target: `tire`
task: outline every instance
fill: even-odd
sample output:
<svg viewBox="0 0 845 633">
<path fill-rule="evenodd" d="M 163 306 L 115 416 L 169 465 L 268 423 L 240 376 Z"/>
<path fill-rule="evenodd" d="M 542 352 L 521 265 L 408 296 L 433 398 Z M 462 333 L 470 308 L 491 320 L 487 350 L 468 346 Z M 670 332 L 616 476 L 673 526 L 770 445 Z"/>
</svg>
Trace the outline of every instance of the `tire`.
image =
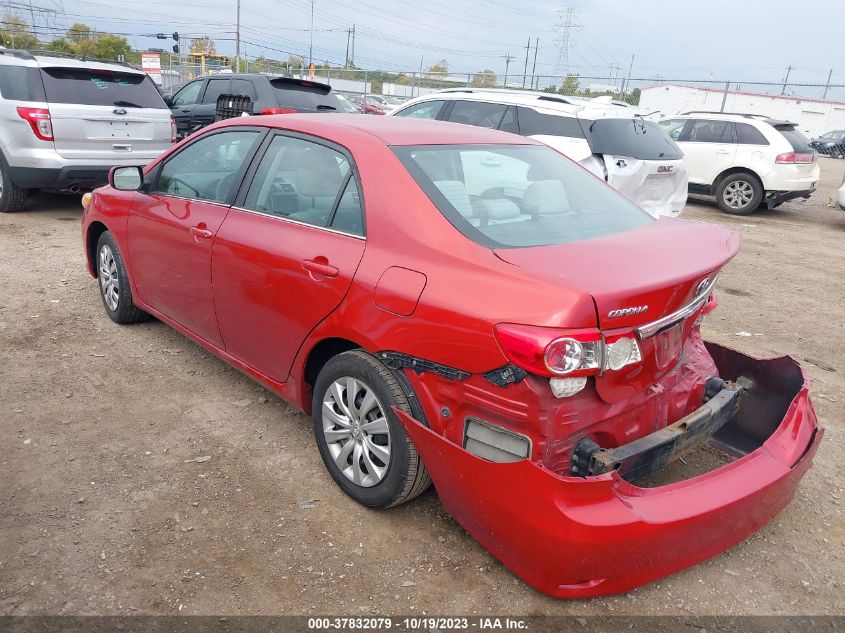
<svg viewBox="0 0 845 633">
<path fill-rule="evenodd" d="M 18 187 L 11 179 L 5 159 L 0 156 L 0 212 L 7 213 L 22 211 L 26 209 L 28 201 L 28 190 Z"/>
<path fill-rule="evenodd" d="M 374 357 L 360 350 L 353 350 L 338 355 L 329 360 L 320 372 L 313 390 L 313 423 L 316 442 L 326 468 L 339 487 L 355 501 L 372 508 L 386 508 L 400 504 L 417 496 L 429 487 L 431 480 L 416 450 L 392 410 L 393 406 L 410 414 L 411 410 L 408 400 L 400 385 L 386 367 Z M 347 399 L 351 389 L 354 395 L 350 409 Z"/>
<path fill-rule="evenodd" d="M 759 206 L 763 200 L 764 192 L 762 184 L 753 174 L 742 172 L 727 175 L 718 183 L 715 193 L 717 203 L 721 211 L 735 215 L 747 215 L 753 213 Z"/>
<path fill-rule="evenodd" d="M 122 256 L 115 240 L 109 231 L 105 231 L 100 235 L 97 244 L 95 267 L 101 299 L 104 307 L 111 320 L 119 324 L 129 324 L 143 321 L 148 319 L 149 315 L 135 306 L 132 297 L 131 289 Z"/>
</svg>

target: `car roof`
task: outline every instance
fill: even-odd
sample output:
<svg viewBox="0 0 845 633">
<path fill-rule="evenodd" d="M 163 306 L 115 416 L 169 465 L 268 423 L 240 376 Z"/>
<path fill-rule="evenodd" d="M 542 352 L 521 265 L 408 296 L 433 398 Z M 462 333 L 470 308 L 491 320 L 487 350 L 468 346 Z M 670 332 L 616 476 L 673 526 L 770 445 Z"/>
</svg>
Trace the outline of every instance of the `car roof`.
<svg viewBox="0 0 845 633">
<path fill-rule="evenodd" d="M 494 144 L 543 145 L 538 142 L 526 137 L 491 129 L 455 123 L 407 117 L 390 117 L 348 113 L 324 114 L 283 114 L 229 119 L 217 125 L 256 125 L 304 132 L 342 143 L 343 139 L 366 136 L 377 139 L 385 145 Z"/>
<path fill-rule="evenodd" d="M 676 119 L 680 118 L 685 119 L 702 119 L 725 120 L 735 122 L 753 123 L 754 122 L 763 123 L 774 126 L 781 125 L 797 125 L 796 123 L 785 120 L 774 119 L 762 114 L 746 114 L 742 113 L 694 111 L 690 111 L 677 115 L 664 117 L 668 119 Z"/>
<path fill-rule="evenodd" d="M 144 72 L 124 63 L 102 61 L 94 59 L 86 59 L 80 56 L 55 52 L 0 48 L 0 63 L 14 65 L 37 67 L 49 67 L 76 68 L 96 70 L 106 70 L 116 72 L 135 74 L 144 74 Z"/>
</svg>

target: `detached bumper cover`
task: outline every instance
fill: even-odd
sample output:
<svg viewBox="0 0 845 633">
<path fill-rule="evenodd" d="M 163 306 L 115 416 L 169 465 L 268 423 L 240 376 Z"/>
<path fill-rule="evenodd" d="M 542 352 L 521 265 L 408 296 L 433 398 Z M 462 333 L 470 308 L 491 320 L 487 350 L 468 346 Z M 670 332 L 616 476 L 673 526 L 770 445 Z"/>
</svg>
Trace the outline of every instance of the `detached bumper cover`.
<svg viewBox="0 0 845 633">
<path fill-rule="evenodd" d="M 822 436 L 808 394 L 806 380 L 799 366 L 790 358 L 759 360 L 713 345 L 707 345 L 724 379 L 735 380 L 741 375 L 750 377 L 759 391 L 748 393 L 738 414 L 713 439 L 743 456 L 730 464 L 694 478 L 662 487 L 645 489 L 624 481 L 616 471 L 589 478 L 560 476 L 529 460 L 512 463 L 493 463 L 478 458 L 404 414 L 395 410 L 426 464 L 444 506 L 462 526 L 518 576 L 542 592 L 561 598 L 579 598 L 623 592 L 690 566 L 726 550 L 769 522 L 791 501 L 799 481 L 809 467 Z"/>
</svg>

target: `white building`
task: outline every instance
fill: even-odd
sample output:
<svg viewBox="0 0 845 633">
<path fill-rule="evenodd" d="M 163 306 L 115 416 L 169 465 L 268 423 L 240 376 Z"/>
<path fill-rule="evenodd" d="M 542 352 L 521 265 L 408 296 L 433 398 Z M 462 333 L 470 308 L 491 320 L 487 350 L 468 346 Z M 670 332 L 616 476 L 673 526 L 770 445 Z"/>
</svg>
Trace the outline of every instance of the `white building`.
<svg viewBox="0 0 845 633">
<path fill-rule="evenodd" d="M 726 97 L 724 90 L 671 84 L 664 84 L 641 89 L 640 108 L 652 111 L 660 111 L 664 117 L 697 110 L 730 112 L 767 115 L 775 119 L 792 121 L 798 124 L 800 130 L 810 137 L 815 137 L 832 130 L 845 129 L 845 103 L 806 98 L 739 91 L 729 91 Z"/>
</svg>

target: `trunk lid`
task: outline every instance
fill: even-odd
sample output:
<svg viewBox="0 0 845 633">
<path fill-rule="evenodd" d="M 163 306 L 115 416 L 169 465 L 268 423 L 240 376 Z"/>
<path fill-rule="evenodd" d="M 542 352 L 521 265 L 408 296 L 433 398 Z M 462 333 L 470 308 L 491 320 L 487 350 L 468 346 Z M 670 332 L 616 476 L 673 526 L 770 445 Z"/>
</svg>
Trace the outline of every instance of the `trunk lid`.
<svg viewBox="0 0 845 633">
<path fill-rule="evenodd" d="M 712 281 L 721 269 L 738 251 L 739 241 L 737 234 L 717 225 L 665 218 L 646 226 L 606 237 L 559 245 L 494 250 L 499 258 L 566 287 L 592 296 L 596 307 L 598 327 L 606 333 L 621 330 L 631 330 L 650 324 L 676 312 L 693 302 L 707 280 Z M 643 362 L 616 372 L 608 372 L 596 379 L 598 394 L 608 402 L 618 401 L 652 384 L 676 365 L 693 321 L 687 317 L 675 325 L 651 335 L 639 337 Z"/>
<path fill-rule="evenodd" d="M 143 163 L 153 159 L 170 146 L 170 113 L 153 83 L 146 75 L 134 72 L 122 72 L 109 69 L 62 67 L 42 67 L 42 76 L 52 123 L 55 149 L 64 158 L 82 160 L 121 159 L 136 158 Z"/>
</svg>

